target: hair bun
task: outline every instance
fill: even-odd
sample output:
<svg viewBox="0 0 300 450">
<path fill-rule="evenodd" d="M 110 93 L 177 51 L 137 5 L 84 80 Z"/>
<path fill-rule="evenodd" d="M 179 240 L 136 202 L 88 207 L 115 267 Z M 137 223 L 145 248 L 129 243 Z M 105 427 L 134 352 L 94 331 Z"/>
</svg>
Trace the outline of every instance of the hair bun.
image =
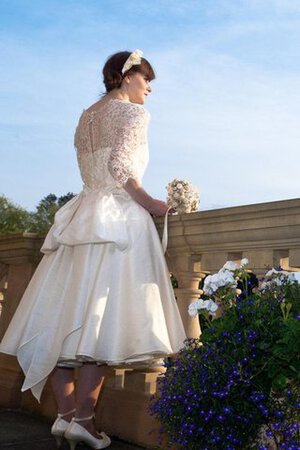
<svg viewBox="0 0 300 450">
<path fill-rule="evenodd" d="M 104 77 L 104 84 L 107 92 L 109 92 L 114 89 L 116 88 L 120 88 L 120 87 L 122 83 L 122 76 L 118 71 L 111 69 Z"/>
</svg>

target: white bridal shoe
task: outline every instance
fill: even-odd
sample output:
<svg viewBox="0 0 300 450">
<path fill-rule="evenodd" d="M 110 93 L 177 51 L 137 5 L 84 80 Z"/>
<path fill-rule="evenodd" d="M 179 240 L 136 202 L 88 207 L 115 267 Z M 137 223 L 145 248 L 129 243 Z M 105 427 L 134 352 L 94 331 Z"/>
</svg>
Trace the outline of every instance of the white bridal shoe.
<svg viewBox="0 0 300 450">
<path fill-rule="evenodd" d="M 75 450 L 76 445 L 80 442 L 85 443 L 93 449 L 103 449 L 107 447 L 111 444 L 111 440 L 103 431 L 99 435 L 99 439 L 96 438 L 83 427 L 76 422 L 84 421 L 92 419 L 94 415 L 88 417 L 82 418 L 72 418 L 72 420 L 64 434 L 64 437 L 68 440 L 71 450 Z"/>
<path fill-rule="evenodd" d="M 66 431 L 70 424 L 70 423 L 63 419 L 63 417 L 67 416 L 73 413 L 75 413 L 75 409 L 72 410 L 67 412 L 63 414 L 58 413 L 57 418 L 52 426 L 51 430 L 51 434 L 55 437 L 58 448 L 61 446 L 64 436 L 65 431 Z"/>
</svg>

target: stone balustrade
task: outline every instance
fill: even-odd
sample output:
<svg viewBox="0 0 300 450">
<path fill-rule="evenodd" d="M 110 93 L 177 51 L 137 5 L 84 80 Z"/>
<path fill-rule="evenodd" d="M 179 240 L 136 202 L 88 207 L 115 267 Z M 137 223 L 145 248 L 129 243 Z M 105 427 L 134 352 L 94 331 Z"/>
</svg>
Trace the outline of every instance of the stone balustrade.
<svg viewBox="0 0 300 450">
<path fill-rule="evenodd" d="M 199 283 L 209 273 L 215 272 L 228 260 L 239 261 L 243 258 L 248 258 L 250 269 L 260 278 L 270 267 L 279 265 L 286 270 L 300 271 L 300 199 L 282 201 L 227 208 L 169 217 L 168 232 L 168 246 L 166 256 L 170 271 L 176 277 L 178 284 L 176 295 L 179 308 L 188 337 L 199 337 L 200 331 L 198 319 L 188 316 L 188 305 L 199 296 Z M 108 433 L 150 448 L 155 448 L 159 426 L 153 417 L 148 414 L 149 395 L 155 393 L 157 377 L 161 376 L 160 370 L 127 370 L 120 368 L 108 369 L 108 374 L 97 412 L 97 419 Z M 28 283 L 42 255 L 39 251 L 44 237 L 33 234 L 24 233 L 0 237 L 0 305 L 2 309 L 0 317 L 0 339 L 4 333 Z M 40 406 L 33 398 L 30 392 L 20 393 L 23 376 L 15 358 L 7 355 L 0 354 L 0 406 L 19 407 L 42 414 L 50 418 L 55 417 L 56 409 L 49 384 L 46 385 Z M 156 218 L 155 222 L 159 233 L 163 231 L 163 218 Z"/>
</svg>

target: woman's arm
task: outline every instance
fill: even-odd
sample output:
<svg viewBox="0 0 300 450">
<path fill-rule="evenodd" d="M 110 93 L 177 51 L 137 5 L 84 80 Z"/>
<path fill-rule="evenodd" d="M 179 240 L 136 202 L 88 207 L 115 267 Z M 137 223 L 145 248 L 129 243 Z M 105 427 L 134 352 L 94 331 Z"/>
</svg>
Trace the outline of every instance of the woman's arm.
<svg viewBox="0 0 300 450">
<path fill-rule="evenodd" d="M 134 200 L 146 209 L 151 214 L 155 216 L 164 216 L 169 208 L 165 202 L 155 199 L 148 194 L 137 180 L 132 178 L 129 178 L 126 183 L 123 187 L 131 196 Z"/>
<path fill-rule="evenodd" d="M 169 208 L 165 202 L 152 198 L 143 188 L 139 179 L 139 175 L 136 171 L 134 163 L 134 155 L 138 148 L 138 138 L 140 134 L 145 132 L 144 131 L 148 121 L 147 113 L 144 109 L 130 105 L 120 103 L 118 106 L 120 109 L 116 122 L 115 136 L 111 152 L 108 163 L 109 172 L 119 185 L 123 187 L 131 196 L 134 200 L 155 216 L 164 216 Z"/>
</svg>

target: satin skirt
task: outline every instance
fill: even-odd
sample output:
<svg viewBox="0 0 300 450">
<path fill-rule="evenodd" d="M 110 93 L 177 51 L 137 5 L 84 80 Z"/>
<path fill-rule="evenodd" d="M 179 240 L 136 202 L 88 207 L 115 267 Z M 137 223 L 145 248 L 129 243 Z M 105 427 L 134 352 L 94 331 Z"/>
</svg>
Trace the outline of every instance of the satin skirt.
<svg viewBox="0 0 300 450">
<path fill-rule="evenodd" d="M 139 363 L 150 364 L 159 358 L 174 354 L 180 350 L 186 337 L 174 295 L 160 240 L 151 216 L 124 191 L 104 193 L 86 189 L 60 209 L 41 249 L 44 255 L 25 292 L 18 308 L 0 345 L 0 352 L 16 355 L 25 375 L 22 391 L 30 389 L 38 400 L 49 375 L 56 365 L 62 362 L 93 361 L 110 365 L 129 365 Z"/>
</svg>

